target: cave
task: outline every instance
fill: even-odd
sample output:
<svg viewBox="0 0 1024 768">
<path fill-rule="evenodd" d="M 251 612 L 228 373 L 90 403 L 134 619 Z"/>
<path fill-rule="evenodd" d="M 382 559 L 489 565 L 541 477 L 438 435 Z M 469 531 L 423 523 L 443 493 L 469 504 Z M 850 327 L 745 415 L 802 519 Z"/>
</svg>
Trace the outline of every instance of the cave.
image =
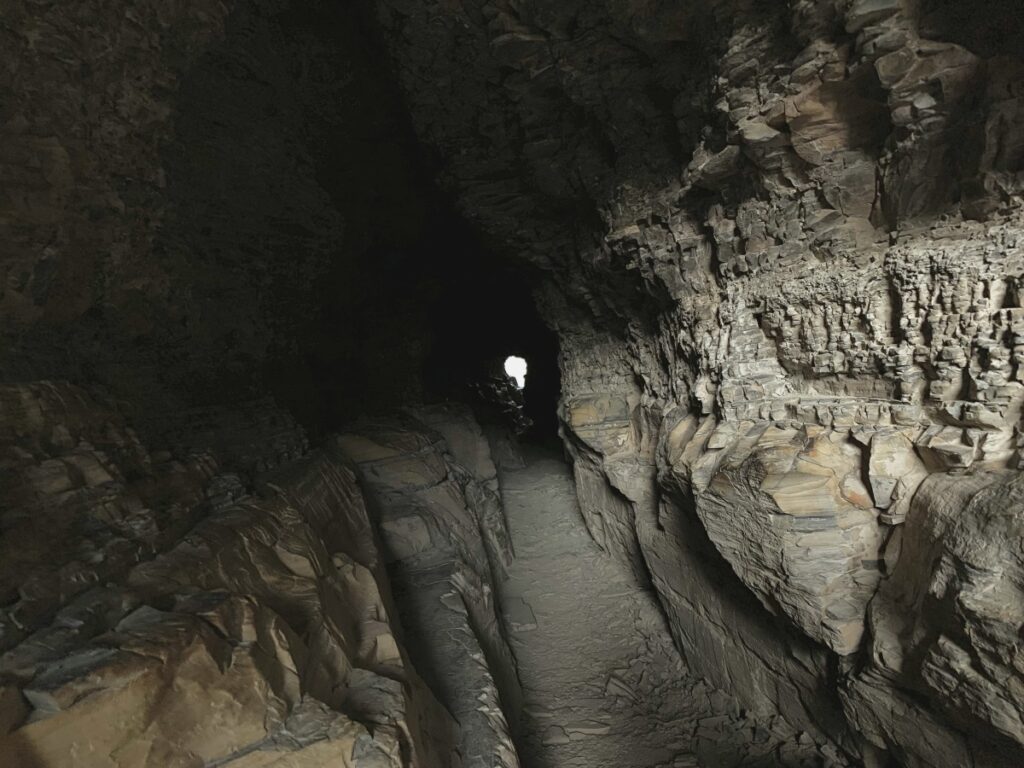
<svg viewBox="0 0 1024 768">
<path fill-rule="evenodd" d="M 172 0 L 6 0 L 0 18 L 0 767 L 27 768 L 1020 768 L 1024 763 L 1024 217 L 1024 12 L 1015 0 L 561 0 Z"/>
</svg>

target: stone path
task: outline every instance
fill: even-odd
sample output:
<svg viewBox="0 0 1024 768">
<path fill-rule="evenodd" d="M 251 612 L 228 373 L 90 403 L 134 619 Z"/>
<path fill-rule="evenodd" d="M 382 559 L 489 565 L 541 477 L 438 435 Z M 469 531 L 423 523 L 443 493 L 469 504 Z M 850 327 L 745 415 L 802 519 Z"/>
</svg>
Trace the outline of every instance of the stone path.
<svg viewBox="0 0 1024 768">
<path fill-rule="evenodd" d="M 603 554 L 590 538 L 580 518 L 570 471 L 562 461 L 547 457 L 533 457 L 525 469 L 503 473 L 501 486 L 517 557 L 502 590 L 503 612 L 523 685 L 525 712 L 519 748 L 525 768 L 680 767 L 698 765 L 687 750 L 690 730 L 685 723 L 686 673 L 650 594 L 639 588 L 615 561 Z"/>
<path fill-rule="evenodd" d="M 839 764 L 822 755 L 806 736 L 791 732 L 777 717 L 770 723 L 743 716 L 727 696 L 690 675 L 675 648 L 653 595 L 639 586 L 621 565 L 601 552 L 587 532 L 580 515 L 570 471 L 564 462 L 550 455 L 532 455 L 523 470 L 501 471 L 502 492 L 516 553 L 507 581 L 500 587 L 502 612 L 523 687 L 524 713 L 517 742 L 523 768 L 682 768 L 692 766 L 831 766 Z"/>
</svg>

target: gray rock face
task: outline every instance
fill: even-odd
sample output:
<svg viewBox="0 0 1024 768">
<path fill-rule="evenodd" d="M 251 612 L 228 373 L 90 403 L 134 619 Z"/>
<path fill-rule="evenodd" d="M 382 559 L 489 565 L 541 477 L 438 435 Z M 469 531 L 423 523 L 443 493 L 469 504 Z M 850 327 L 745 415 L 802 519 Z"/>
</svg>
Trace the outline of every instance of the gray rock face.
<svg viewBox="0 0 1024 768">
<path fill-rule="evenodd" d="M 914 719 L 891 716 L 892 708 L 908 709 L 901 700 L 892 701 L 884 694 L 889 685 L 901 685 L 935 703 L 937 711 L 968 733 L 982 728 L 999 733 L 1003 746 L 982 757 L 993 765 L 1012 764 L 1013 744 L 1019 751 L 1023 738 L 1018 661 L 1022 607 L 1019 575 L 1021 568 L 1021 475 L 1016 471 L 996 471 L 963 476 L 936 474 L 928 478 L 915 496 L 900 542 L 900 555 L 891 579 L 884 582 L 871 606 L 869 617 L 873 628 L 868 669 L 844 691 L 844 705 L 911 765 L 939 764 L 952 758 L 937 752 L 947 742 L 955 758 L 969 764 L 971 759 L 962 745 L 947 735 L 932 740 L 928 751 L 921 756 L 905 750 L 904 743 L 919 743 L 907 731 Z"/>
<path fill-rule="evenodd" d="M 841 2 L 561 3 L 556 7 L 498 1 L 412 4 L 377 0 L 377 10 L 421 136 L 445 158 L 444 180 L 475 220 L 510 251 L 547 271 L 540 304 L 561 342 L 563 436 L 572 455 L 583 515 L 595 542 L 653 580 L 687 663 L 755 710 L 780 713 L 799 728 L 827 734 L 853 762 L 947 766 L 1021 764 L 1016 565 L 1016 502 L 1022 386 L 1020 280 L 1022 272 L 1020 56 L 994 37 L 985 16 L 896 0 Z M 1007 13 L 1002 34 L 1020 44 L 1020 26 Z"/>
<path fill-rule="evenodd" d="M 158 462 L 123 426 L 122 414 L 68 385 L 41 384 L 6 392 L 25 404 L 22 421 L 11 420 L 3 447 L 7 460 L 18 456 L 35 495 L 29 507 L 24 486 L 4 487 L 5 544 L 22 559 L 4 559 L 24 572 L 19 601 L 5 614 L 4 651 L 0 658 L 0 754 L 13 765 L 74 765 L 111 767 L 223 765 L 356 766 L 457 766 L 458 726 L 413 668 L 398 628 L 392 590 L 354 470 L 335 446 L 319 450 L 260 477 L 252 493 L 233 475 L 217 474 L 214 459 Z M 32 553 L 62 540 L 74 545 L 76 529 L 94 532 L 78 539 L 79 552 L 57 550 L 67 561 L 46 562 Z M 40 436 L 36 450 L 57 451 L 58 458 L 33 457 L 22 448 L 28 430 Z M 50 532 L 11 522 L 15 512 L 31 512 L 46 522 Z M 106 419 L 105 442 L 84 443 L 97 418 Z M 4 588 L 11 589 L 16 579 L 4 573 Z"/>
<path fill-rule="evenodd" d="M 444 406 L 414 408 L 410 417 L 369 422 L 337 439 L 342 452 L 356 463 L 374 509 L 392 588 L 414 662 L 459 724 L 458 749 L 466 768 L 518 768 L 519 762 L 511 737 L 509 722 L 515 723 L 521 699 L 515 665 L 498 617 L 496 587 L 513 555 L 502 506 L 497 496 L 497 475 L 486 438 L 467 407 Z"/>
</svg>

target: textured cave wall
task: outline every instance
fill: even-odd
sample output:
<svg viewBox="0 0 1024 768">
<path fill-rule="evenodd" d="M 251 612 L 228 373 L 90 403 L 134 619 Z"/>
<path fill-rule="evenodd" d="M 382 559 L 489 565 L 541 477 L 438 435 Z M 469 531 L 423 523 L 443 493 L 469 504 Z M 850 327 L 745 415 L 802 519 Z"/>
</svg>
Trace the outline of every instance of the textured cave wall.
<svg viewBox="0 0 1024 768">
<path fill-rule="evenodd" d="M 383 554 L 368 540 L 355 553 L 325 528 L 321 513 L 367 530 L 370 517 L 346 460 L 331 446 L 309 456 L 309 437 L 364 411 L 446 394 L 516 345 L 560 362 L 560 417 L 585 520 L 595 540 L 655 587 L 687 664 L 749 709 L 836 744 L 835 763 L 1014 767 L 1024 761 L 1019 460 L 1022 330 L 1023 25 L 1017 4 L 887 0 L 533 2 L 526 0 L 367 3 L 379 28 L 344 3 L 259 0 L 47 4 L 21 0 L 0 14 L 0 319 L 2 566 L 0 726 L 32 760 L 41 743 L 61 754 L 60 728 L 98 739 L 124 765 L 138 764 L 140 744 L 158 765 L 171 751 L 204 761 L 347 759 L 355 764 L 448 764 L 458 737 L 443 706 L 412 671 L 394 616 L 424 610 L 387 594 L 407 566 L 444 568 L 451 626 L 495 660 L 502 643 L 468 606 L 483 603 L 495 542 L 472 541 L 474 516 L 492 514 L 486 475 L 454 471 L 432 426 L 388 423 L 354 457 L 368 474 L 385 458 L 462 479 L 443 483 L 454 532 L 429 517 L 418 483 L 370 487 L 406 513 Z M 228 718 L 240 737 L 227 741 L 186 705 L 190 686 L 214 679 L 218 690 L 254 693 Z M 470 747 L 508 761 L 501 665 L 466 676 L 464 688 L 482 694 L 493 739 Z M 558 341 L 515 325 L 538 270 L 547 277 L 537 300 Z M 126 679 L 140 715 L 124 735 L 80 726 L 117 717 Z M 478 256 L 493 250 L 524 266 L 508 279 Z M 376 34 L 391 53 L 401 93 L 380 61 Z M 213 573 L 193 566 L 196 551 L 214 557 Z"/>
<path fill-rule="evenodd" d="M 366 479 L 327 433 L 362 414 L 450 395 L 454 382 L 426 382 L 422 371 L 429 355 L 450 357 L 462 346 L 466 370 L 483 369 L 490 352 L 443 331 L 436 307 L 457 311 L 464 289 L 447 271 L 476 263 L 468 282 L 485 266 L 478 244 L 436 190 L 371 31 L 358 10 L 335 2 L 144 2 L 8 3 L 0 14 L 0 442 L 0 754 L 26 766 L 75 764 L 102 766 L 235 765 L 458 766 L 467 742 L 462 697 L 488 694 L 492 751 L 514 767 L 498 687 L 507 688 L 511 672 L 488 593 L 492 553 L 478 532 L 496 523 L 492 479 L 459 467 L 442 438 L 422 423 L 396 422 L 398 439 L 427 441 L 445 470 L 444 501 L 475 536 L 445 560 L 459 604 L 429 607 L 487 652 L 493 668 L 481 668 L 464 643 L 449 661 L 469 682 L 456 690 L 425 682 L 409 652 L 422 638 L 401 626 L 409 601 L 395 598 L 391 545 L 378 534 L 386 509 L 359 486 Z M 510 303 L 497 292 L 487 308 L 498 319 Z"/>
<path fill-rule="evenodd" d="M 829 736 L 855 761 L 923 766 L 1011 766 L 1024 760 L 1020 664 L 1021 573 L 1016 492 L 1022 389 L 1020 305 L 1024 109 L 1021 100 L 1022 13 L 1018 5 L 889 0 L 675 3 L 641 0 L 547 4 L 498 0 L 421 4 L 376 0 L 377 9 L 419 136 L 444 158 L 441 181 L 495 245 L 549 273 L 541 304 L 560 341 L 563 436 L 572 455 L 584 515 L 595 539 L 653 581 L 687 661 L 754 711 L 779 712 L 797 727 Z"/>
<path fill-rule="evenodd" d="M 0 366 L 6 381 L 64 378 L 105 388 L 132 405 L 137 423 L 158 436 L 180 425 L 184 411 L 259 400 L 269 394 L 316 433 L 364 411 L 422 398 L 422 364 L 433 343 L 430 309 L 447 298 L 436 274 L 451 252 L 470 247 L 434 189 L 388 71 L 358 10 L 330 2 L 300 3 L 243 1 L 217 4 L 129 2 L 95 7 L 16 3 L 4 11 L 0 172 L 5 180 L 0 207 L 0 234 L 5 244 L 0 305 L 5 340 Z"/>
<path fill-rule="evenodd" d="M 499 493 L 497 471 L 487 438 L 467 406 L 449 403 L 410 409 L 400 418 L 366 420 L 339 438 L 339 446 L 357 465 L 380 532 L 381 546 L 405 642 L 412 662 L 459 726 L 456 736 L 457 750 L 464 768 L 519 768 L 519 759 L 512 739 L 523 703 L 515 663 L 499 616 L 497 591 L 513 558 L 511 539 Z"/>
<path fill-rule="evenodd" d="M 388 280 L 380 252 L 392 248 L 404 259 L 417 249 L 430 201 L 423 201 L 398 110 L 370 66 L 369 50 L 353 19 L 344 24 L 328 3 L 295 11 L 289 3 L 182 4 L 61 4 L 20 3 L 5 9 L 0 27 L 3 47 L 0 236 L 4 244 L 0 376 L 4 384 L 4 647 L 18 641 L 94 581 L 117 578 L 137 561 L 167 548 L 200 517 L 212 475 L 238 472 L 242 484 L 309 451 L 307 428 L 365 400 L 415 396 L 423 338 L 401 332 L 405 345 L 387 339 L 397 329 L 371 317 L 375 297 L 391 283 L 400 296 L 406 283 Z M 340 309 L 354 305 L 361 333 L 350 332 Z M 337 373 L 347 366 L 382 377 L 374 382 Z M 309 394 L 324 368 L 329 372 L 317 398 Z M 395 302 L 415 315 L 426 304 Z M 328 347 L 319 341 L 340 324 Z M 369 200 L 374 181 L 378 186 L 376 208 Z M 361 193 L 346 194 L 345 178 Z"/>
<path fill-rule="evenodd" d="M 305 444 L 293 421 L 316 439 L 361 414 L 405 404 L 465 395 L 465 380 L 480 376 L 499 349 L 545 333 L 528 298 L 531 276 L 517 267 L 499 275 L 487 248 L 433 185 L 431 159 L 419 146 L 371 22 L 361 5 L 243 0 L 214 6 L 184 2 L 165 7 L 135 1 L 96 8 L 19 3 L 6 10 L 0 26 L 5 57 L 0 75 L 0 171 L 5 181 L 0 203 L 2 344 L 0 381 L 67 380 L 116 400 L 148 442 L 184 453 L 213 448 L 237 470 L 264 468 L 301 453 Z M 555 381 L 552 344 L 543 353 L 549 381 Z"/>
<path fill-rule="evenodd" d="M 411 666 L 379 540 L 353 467 L 334 441 L 246 487 L 210 455 L 194 457 L 187 465 L 145 449 L 111 408 L 70 385 L 3 387 L 6 430 L 0 447 L 6 465 L 20 455 L 20 497 L 4 482 L 3 612 L 0 616 L 0 752 L 10 764 L 39 768 L 69 764 L 103 767 L 230 765 L 456 766 L 459 726 Z M 56 433 L 76 447 L 57 457 L 33 464 L 27 450 L 42 451 Z M 22 515 L 49 535 L 26 548 Z M 40 575 L 40 562 L 61 567 Z M 24 407 L 18 417 L 11 405 L 15 399 Z"/>
</svg>

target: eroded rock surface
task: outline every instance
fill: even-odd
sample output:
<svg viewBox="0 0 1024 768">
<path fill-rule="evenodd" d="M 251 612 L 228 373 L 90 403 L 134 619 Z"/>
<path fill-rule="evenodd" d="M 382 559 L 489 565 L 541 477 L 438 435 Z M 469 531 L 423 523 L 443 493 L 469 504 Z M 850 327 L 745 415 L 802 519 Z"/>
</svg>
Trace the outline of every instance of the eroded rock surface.
<svg viewBox="0 0 1024 768">
<path fill-rule="evenodd" d="M 503 509 L 497 494 L 497 476 L 487 440 L 467 407 L 443 405 L 416 409 L 405 418 L 371 421 L 338 438 L 341 449 L 357 464 L 379 523 L 379 532 L 390 581 L 414 662 L 460 725 L 458 746 L 464 765 L 482 768 L 518 768 L 519 762 L 509 728 L 516 723 L 521 703 L 516 668 L 498 617 L 497 590 L 513 557 Z"/>
<path fill-rule="evenodd" d="M 102 404 L 74 386 L 44 383 L 5 390 L 9 432 L 4 438 L 4 456 L 15 482 L 4 486 L 7 587 L 18 595 L 5 614 L 0 754 L 17 765 L 148 766 L 238 765 L 458 766 L 458 725 L 417 674 L 400 639 L 390 585 L 353 467 L 333 445 L 259 477 L 251 491 L 236 475 L 220 473 L 212 456 L 184 461 L 150 455 L 112 404 Z M 51 561 L 34 555 L 47 541 L 75 543 L 77 548 L 55 549 Z"/>
<path fill-rule="evenodd" d="M 950 766 L 1016 765 L 1024 759 L 1018 692 L 1020 634 L 1013 607 L 997 613 L 976 592 L 988 589 L 1013 603 L 1013 555 L 994 542 L 1017 516 L 990 520 L 983 497 L 1013 508 L 1013 482 L 992 483 L 990 495 L 940 498 L 937 487 L 964 489 L 1018 472 L 1022 386 L 1019 288 L 1022 272 L 1020 56 L 1005 43 L 1022 41 L 1019 13 L 1002 10 L 997 35 L 985 10 L 965 4 L 866 0 L 775 3 L 566 2 L 553 6 L 527 2 L 408 3 L 375 2 L 420 136 L 445 158 L 443 181 L 499 246 L 547 272 L 538 300 L 561 342 L 563 435 L 572 453 L 583 516 L 596 542 L 638 573 L 650 573 L 687 662 L 757 712 L 780 712 L 799 728 L 826 735 L 854 762 Z M 925 536 L 949 564 L 908 564 Z M 957 516 L 956 534 L 935 531 L 944 509 Z"/>
</svg>

